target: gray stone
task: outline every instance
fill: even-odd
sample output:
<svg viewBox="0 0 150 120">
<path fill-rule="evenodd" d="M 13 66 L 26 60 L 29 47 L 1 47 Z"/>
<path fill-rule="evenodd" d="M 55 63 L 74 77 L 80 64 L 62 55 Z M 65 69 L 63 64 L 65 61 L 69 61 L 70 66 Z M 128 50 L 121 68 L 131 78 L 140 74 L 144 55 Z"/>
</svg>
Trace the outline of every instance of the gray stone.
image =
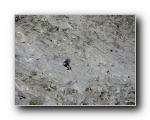
<svg viewBox="0 0 150 120">
<path fill-rule="evenodd" d="M 38 99 L 32 101 L 33 103 L 37 101 L 38 105 L 109 105 L 119 104 L 120 105 L 131 104 L 126 101 L 127 98 L 134 103 L 136 98 L 135 93 L 135 61 L 135 38 L 135 16 L 131 15 L 125 15 L 121 16 L 117 15 L 76 15 L 17 15 L 15 18 L 15 105 L 29 105 L 31 99 Z M 67 70 L 62 64 L 66 58 L 70 58 L 72 70 Z"/>
</svg>

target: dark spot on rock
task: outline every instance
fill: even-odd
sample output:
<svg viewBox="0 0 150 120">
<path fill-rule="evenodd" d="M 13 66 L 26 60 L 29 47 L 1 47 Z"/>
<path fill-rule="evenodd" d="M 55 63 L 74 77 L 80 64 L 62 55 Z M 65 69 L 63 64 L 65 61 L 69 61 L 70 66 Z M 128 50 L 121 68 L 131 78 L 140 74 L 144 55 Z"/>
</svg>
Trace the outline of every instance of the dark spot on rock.
<svg viewBox="0 0 150 120">
<path fill-rule="evenodd" d="M 29 76 L 29 78 L 32 78 L 32 76 Z"/>
<path fill-rule="evenodd" d="M 24 96 L 20 96 L 20 99 L 26 99 L 26 97 Z"/>
<path fill-rule="evenodd" d="M 109 71 L 109 69 L 107 72 L 108 75 Z"/>
<path fill-rule="evenodd" d="M 63 17 L 68 18 L 70 17 L 65 15 L 65 16 Z"/>
<path fill-rule="evenodd" d="M 92 91 L 91 87 L 89 87 L 84 90 L 86 91 Z"/>
<path fill-rule="evenodd" d="M 127 77 L 130 78 L 130 76 Z"/>
<path fill-rule="evenodd" d="M 37 72 L 36 71 L 32 71 L 31 74 L 32 76 L 36 76 L 37 74 Z"/>
<path fill-rule="evenodd" d="M 52 90 L 50 88 L 46 88 L 48 89 L 46 90 L 50 92 Z"/>
<path fill-rule="evenodd" d="M 114 52 L 112 51 L 114 50 L 110 49 L 111 52 Z"/>
<path fill-rule="evenodd" d="M 52 89 L 57 90 L 56 86 L 50 86 Z"/>
<path fill-rule="evenodd" d="M 60 28 L 56 28 L 57 32 L 59 29 Z"/>
<path fill-rule="evenodd" d="M 88 105 L 88 103 L 83 103 L 83 105 Z"/>
<path fill-rule="evenodd" d="M 119 24 L 117 23 L 114 24 L 119 28 Z M 117 32 L 118 32 L 118 31 L 117 30 Z"/>
<path fill-rule="evenodd" d="M 20 55 L 15 54 L 15 58 L 19 56 Z"/>
<path fill-rule="evenodd" d="M 135 105 L 135 103 L 133 102 L 127 102 L 126 106 L 127 105 Z"/>
<path fill-rule="evenodd" d="M 17 16 L 15 16 L 15 22 L 17 22 L 21 19 L 20 18 L 17 14 Z"/>
</svg>

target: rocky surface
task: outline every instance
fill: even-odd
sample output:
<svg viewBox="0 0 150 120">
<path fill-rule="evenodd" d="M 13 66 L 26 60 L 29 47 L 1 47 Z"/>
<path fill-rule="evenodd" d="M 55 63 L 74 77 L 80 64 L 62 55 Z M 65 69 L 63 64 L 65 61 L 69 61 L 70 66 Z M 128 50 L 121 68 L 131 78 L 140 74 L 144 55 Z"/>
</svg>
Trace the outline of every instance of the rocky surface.
<svg viewBox="0 0 150 120">
<path fill-rule="evenodd" d="M 16 15 L 15 18 L 15 105 L 44 105 L 48 106 L 53 105 L 132 105 L 136 104 L 135 94 L 135 16 L 122 16 L 118 15 L 96 16 L 59 15 Z M 70 58 L 72 70 L 67 70 L 62 65 L 66 58 Z"/>
</svg>

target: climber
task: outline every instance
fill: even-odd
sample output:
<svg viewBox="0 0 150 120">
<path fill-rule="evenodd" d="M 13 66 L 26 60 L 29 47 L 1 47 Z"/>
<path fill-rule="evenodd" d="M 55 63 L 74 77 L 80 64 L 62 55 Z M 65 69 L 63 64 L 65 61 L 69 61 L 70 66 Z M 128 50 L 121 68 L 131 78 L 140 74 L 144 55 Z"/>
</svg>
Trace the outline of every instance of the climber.
<svg viewBox="0 0 150 120">
<path fill-rule="evenodd" d="M 68 58 L 63 62 L 63 66 L 68 68 L 67 69 L 67 70 L 71 70 L 71 68 L 70 64 L 71 60 Z"/>
</svg>

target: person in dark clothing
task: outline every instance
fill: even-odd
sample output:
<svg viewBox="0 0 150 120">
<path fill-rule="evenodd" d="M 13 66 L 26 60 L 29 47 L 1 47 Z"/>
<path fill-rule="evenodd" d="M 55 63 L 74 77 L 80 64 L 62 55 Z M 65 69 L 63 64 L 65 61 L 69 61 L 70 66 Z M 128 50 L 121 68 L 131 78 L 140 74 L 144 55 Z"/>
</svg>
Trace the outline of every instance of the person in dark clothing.
<svg viewBox="0 0 150 120">
<path fill-rule="evenodd" d="M 67 70 L 71 70 L 71 68 L 70 64 L 71 60 L 68 58 L 63 62 L 63 66 L 68 68 L 67 69 Z"/>
</svg>

